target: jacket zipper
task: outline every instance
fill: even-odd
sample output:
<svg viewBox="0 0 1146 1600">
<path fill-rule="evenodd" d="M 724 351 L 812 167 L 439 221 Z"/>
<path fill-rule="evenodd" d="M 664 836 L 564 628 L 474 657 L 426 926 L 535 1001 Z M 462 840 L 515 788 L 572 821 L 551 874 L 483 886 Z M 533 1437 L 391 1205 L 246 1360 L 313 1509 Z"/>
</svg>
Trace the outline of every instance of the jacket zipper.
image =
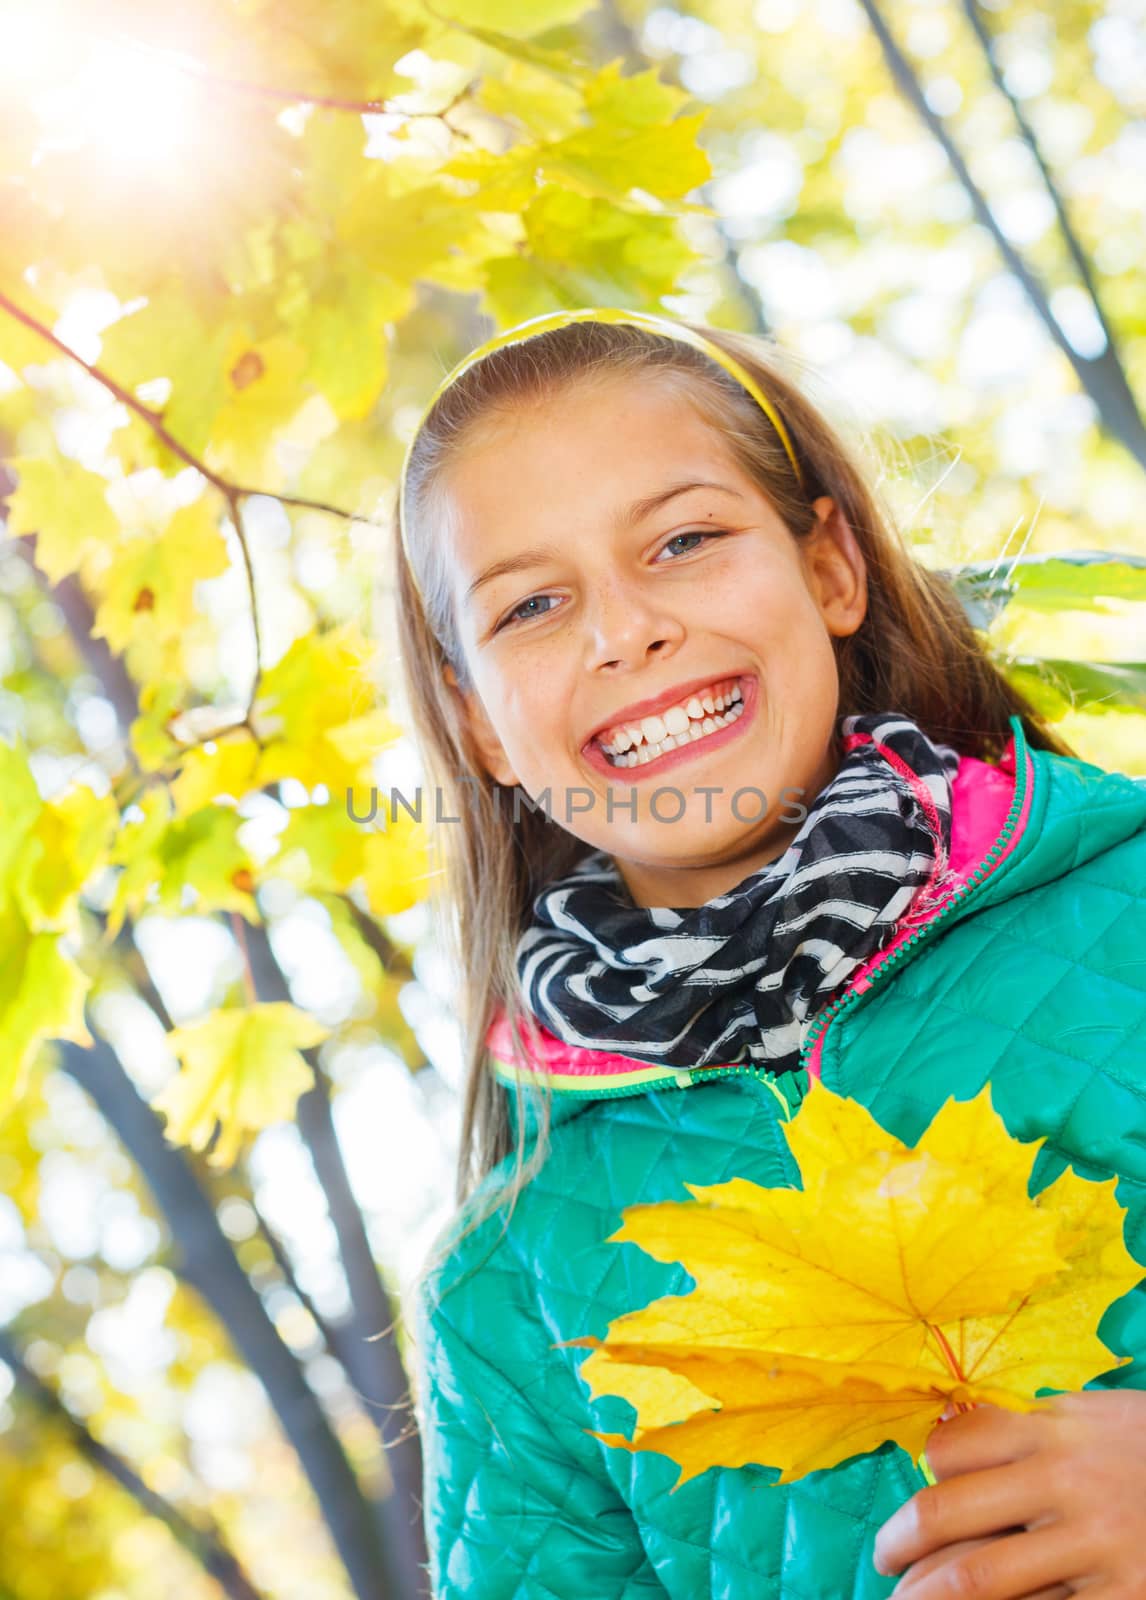
<svg viewBox="0 0 1146 1600">
<path fill-rule="evenodd" d="M 986 857 L 932 917 L 891 952 L 885 960 L 865 973 L 863 988 L 850 985 L 819 1014 L 800 1052 L 799 1067 L 806 1070 L 819 1040 L 831 1023 L 844 1012 L 869 995 L 885 975 L 897 967 L 902 958 L 919 947 L 957 906 L 962 905 L 982 887 L 1010 846 L 1027 798 L 1032 775 L 1029 751 L 1020 729 L 1016 733 L 1016 787 L 1002 831 Z"/>
<path fill-rule="evenodd" d="M 629 1096 L 672 1087 L 687 1087 L 710 1076 L 725 1078 L 735 1076 L 750 1076 L 763 1081 L 781 1103 L 789 1119 L 795 1108 L 778 1087 L 776 1079 L 764 1065 L 731 1063 L 712 1067 L 671 1069 L 663 1078 L 637 1086 L 601 1087 L 594 1086 L 583 1089 L 563 1089 L 558 1092 L 566 1096 L 581 1095 L 592 1099 Z"/>
<path fill-rule="evenodd" d="M 775 1096 L 785 1112 L 785 1120 L 791 1120 L 795 1107 L 781 1089 L 776 1076 L 765 1065 L 749 1063 L 691 1069 L 687 1081 L 695 1083 L 710 1077 L 750 1076 L 763 1083 Z M 784 1076 L 792 1077 L 790 1072 Z"/>
</svg>

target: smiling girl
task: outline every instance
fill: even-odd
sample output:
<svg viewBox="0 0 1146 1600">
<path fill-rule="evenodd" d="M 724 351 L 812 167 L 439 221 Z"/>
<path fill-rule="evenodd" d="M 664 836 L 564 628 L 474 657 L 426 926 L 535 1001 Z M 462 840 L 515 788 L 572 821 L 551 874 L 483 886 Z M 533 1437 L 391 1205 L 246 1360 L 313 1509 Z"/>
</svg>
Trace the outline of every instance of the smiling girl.
<svg viewBox="0 0 1146 1600">
<path fill-rule="evenodd" d="M 768 1465 L 712 1469 L 679 1487 L 668 1457 L 612 1448 L 589 1432 L 630 1432 L 633 1410 L 616 1396 L 591 1400 L 568 1340 L 602 1336 L 620 1313 L 691 1286 L 684 1269 L 610 1240 L 627 1205 L 686 1198 L 685 1184 L 796 1181 L 781 1129 L 816 1078 L 863 1103 L 893 1135 L 912 1144 L 947 1097 L 971 1098 L 990 1080 L 994 1105 L 1014 1138 L 1045 1139 L 1031 1182 L 1037 1192 L 1071 1162 L 1084 1177 L 1119 1175 L 1128 1249 L 1146 1264 L 1146 788 L 1076 758 L 989 660 L 947 581 L 919 566 L 888 522 L 857 461 L 761 339 L 620 309 L 594 308 L 536 319 L 500 335 L 460 364 L 434 395 L 406 453 L 395 545 L 400 644 L 407 693 L 428 776 L 444 797 L 442 926 L 457 963 L 468 1060 L 458 1202 L 418 1297 L 419 1409 L 426 1453 L 425 1504 L 434 1596 L 485 1600 L 886 1596 L 943 1597 L 1146 1596 L 1146 1358 L 1035 1414 L 983 1408 L 940 1425 L 928 1450 L 933 1486 L 893 1444 L 781 1487 Z M 1146 1356 L 1146 1295 L 1134 1290 L 1103 1319 L 1111 1355 Z"/>
</svg>

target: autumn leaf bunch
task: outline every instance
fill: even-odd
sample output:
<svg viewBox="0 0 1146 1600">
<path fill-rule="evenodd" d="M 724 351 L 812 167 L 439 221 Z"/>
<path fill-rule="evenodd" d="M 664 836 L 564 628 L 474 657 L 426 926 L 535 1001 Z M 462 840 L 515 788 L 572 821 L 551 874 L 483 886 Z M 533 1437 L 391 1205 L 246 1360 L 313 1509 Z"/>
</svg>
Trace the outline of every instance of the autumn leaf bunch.
<svg viewBox="0 0 1146 1600">
<path fill-rule="evenodd" d="M 863 1107 L 816 1084 L 783 1132 L 802 1176 L 802 1187 L 764 1187 L 742 1179 L 690 1190 L 693 1200 L 631 1206 L 613 1240 L 633 1242 L 661 1262 L 681 1262 L 696 1281 L 690 1293 L 665 1297 L 613 1320 L 605 1338 L 568 1341 L 593 1349 L 579 1369 L 594 1396 L 619 1394 L 637 1410 L 633 1438 L 597 1432 L 611 1446 L 664 1453 L 682 1466 L 677 1488 L 712 1465 L 779 1467 L 781 1484 L 894 1440 L 919 1460 L 930 1431 L 946 1410 L 985 1402 L 1017 1410 L 1035 1409 L 1040 1391 L 1075 1389 L 1122 1362 L 1097 1337 L 1096 1328 L 1111 1303 L 1145 1275 L 1123 1243 L 1123 1210 L 1114 1197 L 1116 1181 L 1088 1182 L 1068 1169 L 1032 1199 L 1028 1189 L 1033 1155 L 1043 1143 L 1011 1139 L 985 1088 L 973 1101 L 945 1103 L 913 1148 L 890 1136 Z"/>
</svg>

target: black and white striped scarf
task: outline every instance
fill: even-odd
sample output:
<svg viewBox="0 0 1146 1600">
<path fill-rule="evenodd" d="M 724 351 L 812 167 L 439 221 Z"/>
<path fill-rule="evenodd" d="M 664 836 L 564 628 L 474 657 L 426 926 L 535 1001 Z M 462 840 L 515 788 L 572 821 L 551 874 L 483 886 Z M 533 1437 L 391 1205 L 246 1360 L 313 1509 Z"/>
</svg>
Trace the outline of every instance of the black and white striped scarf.
<svg viewBox="0 0 1146 1600">
<path fill-rule="evenodd" d="M 645 1062 L 689 1068 L 751 1059 L 778 1073 L 796 1068 L 803 1037 L 814 1015 L 853 972 L 907 922 L 919 917 L 950 888 L 951 785 L 960 764 L 956 750 L 933 742 L 906 714 L 892 711 L 841 718 L 843 760 L 834 778 L 820 791 L 787 851 L 723 894 L 694 909 L 635 907 L 609 853 L 597 849 L 533 898 L 533 921 L 517 941 L 517 969 L 525 1004 L 544 1025 L 567 1044 L 621 1054 Z"/>
</svg>

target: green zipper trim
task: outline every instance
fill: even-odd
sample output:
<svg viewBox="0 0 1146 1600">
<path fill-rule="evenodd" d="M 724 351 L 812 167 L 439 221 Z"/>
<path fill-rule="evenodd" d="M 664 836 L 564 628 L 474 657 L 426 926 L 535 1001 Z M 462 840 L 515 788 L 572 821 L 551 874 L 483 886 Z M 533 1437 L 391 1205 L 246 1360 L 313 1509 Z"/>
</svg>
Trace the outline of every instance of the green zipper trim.
<svg viewBox="0 0 1146 1600">
<path fill-rule="evenodd" d="M 799 1086 L 794 1105 L 779 1088 L 777 1078 L 763 1065 L 731 1063 L 727 1065 L 689 1069 L 674 1069 L 659 1079 L 647 1081 L 643 1084 L 612 1087 L 587 1086 L 582 1089 L 556 1089 L 552 1091 L 554 1097 L 595 1099 L 631 1096 L 673 1087 L 687 1087 L 710 1079 L 749 1076 L 763 1082 L 776 1097 L 789 1120 L 803 1097 L 803 1085 Z M 513 1087 L 513 1081 L 495 1069 L 495 1075 L 508 1091 Z M 783 1076 L 794 1079 L 805 1074 L 790 1071 Z M 525 1084 L 532 1086 L 532 1081 L 527 1079 Z"/>
<path fill-rule="evenodd" d="M 1018 716 L 1011 716 L 1016 742 L 1016 787 L 1001 833 L 982 862 L 934 916 L 893 951 L 886 960 L 872 969 L 869 982 L 861 991 L 850 986 L 821 1012 L 802 1048 L 799 1059 L 800 1069 L 806 1070 L 819 1038 L 841 1013 L 863 1002 L 878 988 L 880 980 L 890 971 L 894 970 L 909 953 L 914 954 L 956 908 L 965 904 L 990 876 L 999 856 L 1011 841 L 1027 795 L 1027 758 L 1030 751 Z"/>
</svg>

